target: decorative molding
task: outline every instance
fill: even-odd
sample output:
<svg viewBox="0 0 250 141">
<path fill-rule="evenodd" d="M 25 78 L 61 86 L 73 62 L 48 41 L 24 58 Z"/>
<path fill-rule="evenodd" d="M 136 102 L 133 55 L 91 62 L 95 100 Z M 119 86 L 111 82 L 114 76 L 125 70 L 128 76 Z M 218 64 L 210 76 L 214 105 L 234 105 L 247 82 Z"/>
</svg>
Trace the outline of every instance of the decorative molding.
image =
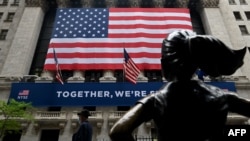
<svg viewBox="0 0 250 141">
<path fill-rule="evenodd" d="M 94 0 L 81 0 L 82 6 L 85 7 L 89 8 L 92 7 L 92 1 Z"/>
<path fill-rule="evenodd" d="M 131 7 L 140 7 L 141 1 L 142 0 L 130 0 L 130 3 Z"/>
<path fill-rule="evenodd" d="M 163 8 L 164 6 L 165 0 L 153 0 L 154 6 L 159 8 Z"/>
<path fill-rule="evenodd" d="M 176 0 L 176 4 L 178 8 L 187 8 L 189 3 L 189 0 Z"/>
<path fill-rule="evenodd" d="M 115 0 L 106 0 L 106 3 L 107 7 L 116 7 L 116 3 Z"/>
<path fill-rule="evenodd" d="M 25 0 L 26 7 L 40 7 L 45 11 L 47 11 L 49 7 L 48 2 L 45 0 Z"/>
<path fill-rule="evenodd" d="M 200 0 L 200 4 L 199 5 L 203 8 L 218 8 L 219 6 L 219 0 Z"/>
<path fill-rule="evenodd" d="M 114 0 L 115 2 L 115 7 L 119 7 L 119 5 L 124 5 L 130 7 L 132 2 L 131 0 Z"/>
<path fill-rule="evenodd" d="M 70 0 L 56 0 L 58 7 L 63 8 L 65 8 L 70 6 Z"/>
</svg>

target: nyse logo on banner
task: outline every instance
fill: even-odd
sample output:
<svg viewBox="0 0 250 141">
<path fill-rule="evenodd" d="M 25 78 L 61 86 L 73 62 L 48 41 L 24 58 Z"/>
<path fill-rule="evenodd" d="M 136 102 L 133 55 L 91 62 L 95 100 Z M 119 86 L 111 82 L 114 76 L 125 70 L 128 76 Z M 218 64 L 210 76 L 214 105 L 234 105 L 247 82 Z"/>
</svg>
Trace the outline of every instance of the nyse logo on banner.
<svg viewBox="0 0 250 141">
<path fill-rule="evenodd" d="M 28 99 L 28 98 L 30 91 L 28 90 L 20 90 L 18 94 L 17 99 Z"/>
</svg>

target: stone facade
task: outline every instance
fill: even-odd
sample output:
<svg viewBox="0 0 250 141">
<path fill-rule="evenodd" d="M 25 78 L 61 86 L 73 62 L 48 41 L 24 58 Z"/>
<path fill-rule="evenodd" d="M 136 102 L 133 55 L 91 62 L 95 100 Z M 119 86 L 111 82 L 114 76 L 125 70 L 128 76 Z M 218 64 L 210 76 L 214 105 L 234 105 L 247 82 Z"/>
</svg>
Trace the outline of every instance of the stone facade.
<svg viewBox="0 0 250 141">
<path fill-rule="evenodd" d="M 0 29 L 10 29 L 6 40 L 0 41 L 1 50 L 0 51 L 0 99 L 7 100 L 9 95 L 12 82 L 20 81 L 24 75 L 28 75 L 31 65 L 34 53 L 45 14 L 49 7 L 45 0 L 20 0 L 19 6 L 12 7 L 10 3 L 4 7 L 0 7 L 0 11 L 18 11 L 15 16 L 12 23 L 6 23 L 0 20 Z M 239 49 L 245 46 L 250 46 L 250 35 L 242 35 L 239 29 L 239 25 L 245 25 L 250 32 L 250 25 L 249 21 L 244 14 L 245 11 L 250 11 L 250 0 L 246 0 L 247 4 L 243 5 L 236 3 L 235 5 L 231 5 L 225 0 L 200 0 L 197 9 L 200 14 L 205 33 L 218 37 L 222 40 L 229 46 L 235 49 Z M 35 112 L 35 122 L 24 126 L 25 131 L 21 137 L 21 141 L 30 141 L 39 140 L 43 129 L 56 129 L 60 130 L 59 141 L 70 141 L 73 133 L 77 128 L 75 111 L 80 111 L 82 107 L 76 107 L 72 108 L 66 107 L 62 107 L 62 111 L 58 113 L 58 117 L 51 117 L 50 120 L 54 120 L 52 127 L 40 121 L 39 112 Z M 108 131 L 117 119 L 124 113 L 116 111 L 116 107 L 96 107 L 96 113 L 90 120 L 94 127 L 94 132 L 93 141 L 109 141 Z M 232 76 L 223 78 L 226 81 L 231 81 L 236 82 L 236 86 L 239 93 L 242 97 L 249 98 L 250 84 L 249 80 L 250 76 L 250 56 L 247 52 L 244 66 Z M 139 136 L 147 136 L 151 134 L 150 129 L 154 126 L 151 122 L 141 125 L 136 132 Z M 84 82 L 84 72 L 79 71 L 75 71 L 73 77 L 69 78 L 69 82 Z M 108 69 L 100 80 L 103 82 L 115 82 L 114 73 Z M 176 0 L 175 3 L 177 8 L 188 8 L 190 0 Z M 59 7 L 69 7 L 70 0 L 55 0 Z M 140 7 L 140 5 L 143 0 L 129 0 L 130 7 Z M 53 75 L 45 72 L 38 80 L 46 81 L 46 77 L 50 77 L 47 82 L 51 82 Z M 166 1 L 162 0 L 153 0 L 154 7 L 163 7 Z M 242 15 L 242 21 L 236 21 L 232 11 L 239 11 Z M 93 3 L 91 0 L 81 0 L 82 7 L 91 7 Z M 107 0 L 106 2 L 107 7 L 115 7 L 117 3 L 117 0 Z M 147 78 L 143 77 L 143 72 L 140 76 L 142 82 L 147 82 Z M 36 110 L 43 112 L 49 112 L 44 108 L 39 108 Z M 244 122 L 248 120 L 244 118 Z M 44 76 L 45 79 L 40 79 Z M 114 116 L 115 114 L 120 116 Z"/>
</svg>

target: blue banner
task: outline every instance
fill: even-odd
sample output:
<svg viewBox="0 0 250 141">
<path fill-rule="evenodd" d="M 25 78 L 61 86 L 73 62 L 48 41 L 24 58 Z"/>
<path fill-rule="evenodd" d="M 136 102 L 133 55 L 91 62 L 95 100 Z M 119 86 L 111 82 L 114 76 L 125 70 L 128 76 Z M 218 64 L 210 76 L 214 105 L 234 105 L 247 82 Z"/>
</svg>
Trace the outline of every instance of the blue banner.
<svg viewBox="0 0 250 141">
<path fill-rule="evenodd" d="M 130 106 L 134 105 L 136 101 L 144 97 L 149 94 L 154 92 L 160 89 L 165 83 L 159 82 L 150 82 L 148 83 L 137 83 L 136 85 L 129 83 L 67 83 L 63 85 L 56 83 L 13 83 L 11 89 L 10 98 L 20 101 L 31 102 L 33 106 Z M 232 82 L 210 82 L 209 84 L 216 86 L 220 88 L 229 90 L 230 91 L 236 91 L 235 84 Z"/>
</svg>

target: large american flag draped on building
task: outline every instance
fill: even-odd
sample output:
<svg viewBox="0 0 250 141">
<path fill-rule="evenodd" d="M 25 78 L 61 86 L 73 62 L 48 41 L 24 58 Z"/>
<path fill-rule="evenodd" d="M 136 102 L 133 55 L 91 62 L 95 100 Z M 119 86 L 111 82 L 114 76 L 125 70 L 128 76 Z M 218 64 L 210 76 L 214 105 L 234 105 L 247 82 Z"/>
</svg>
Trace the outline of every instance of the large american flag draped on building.
<svg viewBox="0 0 250 141">
<path fill-rule="evenodd" d="M 54 70 L 53 48 L 56 48 L 58 59 L 62 70 L 83 70 L 102 69 L 100 70 L 109 69 L 114 70 L 119 69 L 123 70 L 123 48 L 126 48 L 130 55 L 130 56 L 141 70 L 157 70 L 161 69 L 160 62 L 161 45 L 162 41 L 168 34 L 174 30 L 185 29 L 192 30 L 192 26 L 188 9 L 176 8 L 111 8 L 107 9 L 103 8 L 63 8 L 57 10 L 57 13 L 54 28 L 47 55 L 44 67 L 45 70 Z"/>
</svg>

